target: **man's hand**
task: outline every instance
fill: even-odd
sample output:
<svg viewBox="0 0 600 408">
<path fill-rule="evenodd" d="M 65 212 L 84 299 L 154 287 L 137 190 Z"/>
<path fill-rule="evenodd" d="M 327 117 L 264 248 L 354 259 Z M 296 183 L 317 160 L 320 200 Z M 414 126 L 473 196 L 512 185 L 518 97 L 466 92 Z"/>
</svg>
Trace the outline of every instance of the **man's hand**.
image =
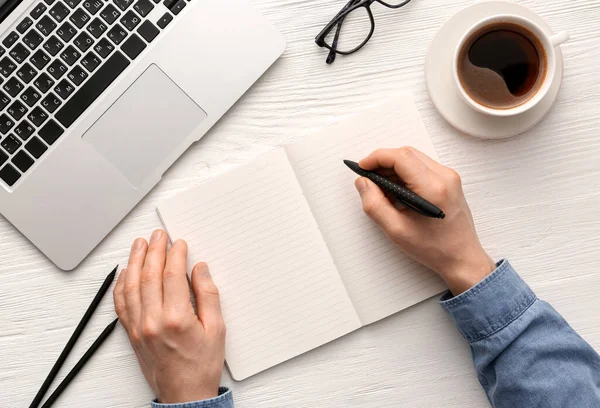
<svg viewBox="0 0 600 408">
<path fill-rule="evenodd" d="M 209 274 L 207 264 L 199 263 L 193 268 L 192 285 L 197 302 L 198 314 L 193 310 L 186 274 L 187 243 L 181 240 L 176 241 L 167 255 L 167 236 L 165 232 L 158 230 L 153 233 L 149 244 L 143 239 L 139 238 L 133 243 L 127 268 L 121 272 L 114 290 L 115 310 L 127 332 L 143 373 L 161 403 L 179 403 L 211 398 L 217 396 L 224 361 L 225 327 L 222 316 L 218 291 Z"/>
<path fill-rule="evenodd" d="M 444 280 L 454 295 L 458 295 L 476 284 L 495 269 L 495 264 L 482 248 L 476 233 L 471 213 L 464 196 L 460 176 L 453 170 L 443 166 L 416 149 L 405 147 L 398 149 L 379 149 L 358 163 L 363 169 L 379 171 L 385 176 L 396 175 L 407 188 L 441 208 L 446 215 L 445 219 L 432 219 L 412 212 L 394 205 L 374 183 L 363 177 L 357 179 L 355 185 L 360 194 L 365 212 L 381 227 L 385 234 L 411 257 L 420 263 L 437 272 Z"/>
</svg>

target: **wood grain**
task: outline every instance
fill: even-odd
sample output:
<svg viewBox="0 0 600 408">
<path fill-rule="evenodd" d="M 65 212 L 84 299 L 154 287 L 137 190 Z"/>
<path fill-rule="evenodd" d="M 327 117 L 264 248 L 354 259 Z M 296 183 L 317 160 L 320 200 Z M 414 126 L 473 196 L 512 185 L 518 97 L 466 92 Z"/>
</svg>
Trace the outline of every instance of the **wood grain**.
<svg viewBox="0 0 600 408">
<path fill-rule="evenodd" d="M 460 171 L 484 245 L 495 258 L 508 257 L 540 297 L 552 303 L 591 345 L 600 350 L 599 300 L 600 191 L 600 3 L 596 0 L 536 0 L 518 1 L 542 15 L 556 31 L 569 29 L 573 39 L 564 45 L 565 77 L 556 105 L 541 123 L 522 136 L 500 141 L 484 141 L 462 135 L 442 119 L 427 96 L 422 67 L 429 44 L 439 27 L 453 14 L 474 2 L 465 0 L 415 0 L 402 10 L 390 11 L 375 3 L 376 32 L 370 43 L 357 54 L 325 65 L 325 52 L 314 45 L 313 38 L 346 1 L 340 0 L 251 0 L 284 34 L 289 44 L 286 53 L 201 141 L 193 146 L 165 175 L 161 183 L 146 197 L 74 272 L 60 272 L 4 219 L 0 219 L 0 406 L 27 406 L 105 276 L 115 264 L 126 262 L 129 245 L 136 236 L 148 236 L 160 223 L 154 210 L 156 203 L 279 146 L 291 142 L 403 90 L 413 94 L 442 161 Z M 480 407 L 489 404 L 473 373 L 469 349 L 434 298 L 417 306 L 238 384 L 232 382 L 225 371 L 222 382 L 233 387 L 237 407 Z M 138 368 L 123 329 L 119 328 L 58 402 L 56 407 L 147 407 L 153 396 Z M 114 316 L 111 297 L 107 297 L 90 323 L 55 385 Z"/>
</svg>

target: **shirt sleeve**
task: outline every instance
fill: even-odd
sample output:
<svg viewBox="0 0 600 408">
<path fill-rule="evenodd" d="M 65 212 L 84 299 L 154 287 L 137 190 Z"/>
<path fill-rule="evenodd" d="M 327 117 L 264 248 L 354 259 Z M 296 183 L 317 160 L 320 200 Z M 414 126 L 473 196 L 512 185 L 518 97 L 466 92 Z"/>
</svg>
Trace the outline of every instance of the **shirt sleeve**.
<svg viewBox="0 0 600 408">
<path fill-rule="evenodd" d="M 464 338 L 469 342 L 478 378 L 493 406 L 497 408 L 536 407 L 600 407 L 600 356 L 569 325 L 549 304 L 538 299 L 530 288 L 517 274 L 506 259 L 497 264 L 497 270 L 469 290 L 455 297 L 448 292 L 442 296 L 441 305 L 451 316 Z"/>
<path fill-rule="evenodd" d="M 156 400 L 151 403 L 151 408 L 233 408 L 234 406 L 233 398 L 232 393 L 229 389 L 224 387 L 220 387 L 218 396 L 210 399 L 184 403 L 170 404 L 163 404 L 156 402 Z"/>
</svg>

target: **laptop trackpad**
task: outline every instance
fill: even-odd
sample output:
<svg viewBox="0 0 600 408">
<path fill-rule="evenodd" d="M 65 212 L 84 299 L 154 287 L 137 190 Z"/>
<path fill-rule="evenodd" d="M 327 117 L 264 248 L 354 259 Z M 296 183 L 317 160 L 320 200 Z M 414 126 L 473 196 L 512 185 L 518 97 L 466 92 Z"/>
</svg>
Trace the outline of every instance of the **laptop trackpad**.
<svg viewBox="0 0 600 408">
<path fill-rule="evenodd" d="M 83 136 L 84 140 L 93 145 L 96 150 L 125 176 L 133 186 L 140 186 L 157 168 L 208 115 L 191 99 L 164 73 L 155 65 L 151 65 L 120 97 Z"/>
</svg>

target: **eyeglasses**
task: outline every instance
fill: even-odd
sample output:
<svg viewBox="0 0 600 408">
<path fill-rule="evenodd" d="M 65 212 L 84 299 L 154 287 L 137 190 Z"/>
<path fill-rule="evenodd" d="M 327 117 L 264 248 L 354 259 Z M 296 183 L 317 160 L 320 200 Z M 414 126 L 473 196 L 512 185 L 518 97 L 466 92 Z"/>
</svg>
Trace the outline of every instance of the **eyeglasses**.
<svg viewBox="0 0 600 408">
<path fill-rule="evenodd" d="M 348 55 L 357 51 L 367 43 L 373 34 L 375 26 L 373 15 L 370 8 L 372 3 L 377 2 L 389 8 L 396 9 L 405 5 L 412 0 L 350 0 L 342 9 L 325 27 L 317 36 L 315 39 L 317 45 L 328 48 L 330 51 L 326 61 L 329 65 L 334 62 L 336 54 Z"/>
</svg>

